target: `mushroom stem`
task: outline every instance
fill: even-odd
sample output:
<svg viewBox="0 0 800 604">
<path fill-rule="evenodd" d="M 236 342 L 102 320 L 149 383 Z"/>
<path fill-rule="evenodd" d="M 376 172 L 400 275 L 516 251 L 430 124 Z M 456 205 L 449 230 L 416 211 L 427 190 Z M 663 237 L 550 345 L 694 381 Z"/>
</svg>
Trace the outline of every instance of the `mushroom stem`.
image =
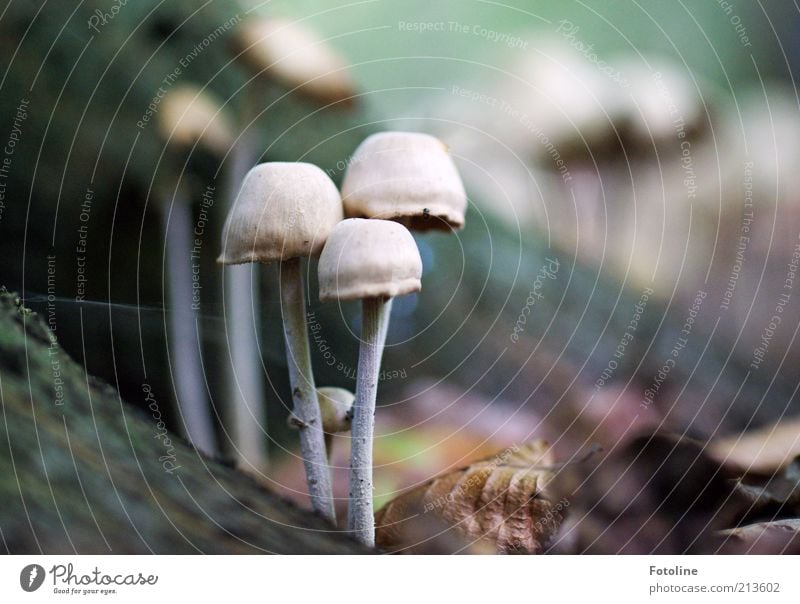
<svg viewBox="0 0 800 604">
<path fill-rule="evenodd" d="M 379 326 L 379 341 L 382 342 L 382 347 L 385 346 L 386 338 L 387 338 L 390 319 L 393 300 L 393 298 L 390 298 L 385 301 L 384 306 L 385 306 L 379 318 L 380 321 Z"/>
<path fill-rule="evenodd" d="M 263 409 L 264 401 L 263 372 L 259 359 L 260 349 L 258 339 L 259 326 L 258 269 L 251 265 L 236 265 L 227 267 L 224 285 L 225 309 L 225 318 L 230 350 L 230 362 L 227 368 L 227 382 L 228 398 L 232 403 L 231 421 L 234 446 L 239 467 L 254 473 L 265 471 L 268 459 L 266 432 L 266 414 Z M 233 148 L 226 201 L 232 206 L 244 175 L 254 162 L 257 154 L 252 136 L 245 132 Z"/>
<path fill-rule="evenodd" d="M 208 455 L 214 455 L 218 453 L 215 433 L 205 389 L 198 333 L 197 314 L 192 308 L 192 286 L 189 256 L 192 245 L 191 206 L 183 186 L 179 184 L 168 216 L 164 216 L 165 226 L 165 258 L 167 266 L 166 292 L 171 315 L 169 322 L 169 344 L 170 360 L 179 412 L 182 418 L 185 436 L 198 450 Z"/>
<path fill-rule="evenodd" d="M 352 531 L 356 540 L 372 548 L 375 542 L 374 527 L 372 469 L 372 452 L 377 389 L 382 356 L 387 329 L 390 306 L 384 298 L 367 298 L 362 301 L 362 322 L 355 401 L 353 409 L 351 462 L 348 519 L 348 529 Z"/>
<path fill-rule="evenodd" d="M 336 519 L 321 414 L 314 382 L 306 321 L 305 290 L 299 257 L 281 262 L 281 307 L 283 318 L 290 382 L 294 407 L 292 412 L 301 420 L 300 435 L 301 450 L 305 468 L 309 494 L 313 509 L 335 525 Z"/>
</svg>

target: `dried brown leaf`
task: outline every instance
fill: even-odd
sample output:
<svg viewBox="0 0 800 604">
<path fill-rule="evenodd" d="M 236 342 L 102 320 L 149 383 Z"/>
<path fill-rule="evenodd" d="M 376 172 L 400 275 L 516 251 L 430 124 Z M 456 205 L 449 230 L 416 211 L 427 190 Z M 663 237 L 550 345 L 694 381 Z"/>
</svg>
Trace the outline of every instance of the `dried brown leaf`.
<svg viewBox="0 0 800 604">
<path fill-rule="evenodd" d="M 771 530 L 781 530 L 779 531 L 795 534 L 800 534 L 800 519 L 784 519 L 768 522 L 764 522 L 737 527 L 730 529 L 719 531 L 720 535 L 729 536 L 733 536 L 747 540 L 759 537 L 765 532 Z"/>
<path fill-rule="evenodd" d="M 718 536 L 724 539 L 723 544 L 723 552 L 742 554 L 746 553 L 753 554 L 797 554 L 800 550 L 800 518 L 790 518 L 746 525 L 718 532 Z"/>
<path fill-rule="evenodd" d="M 736 492 L 748 505 L 747 514 L 760 513 L 768 515 L 793 515 L 800 514 L 800 456 L 779 473 L 774 475 L 763 484 L 750 484 L 743 479 L 737 481 L 734 486 Z"/>
<path fill-rule="evenodd" d="M 497 553 L 541 553 L 560 526 L 567 504 L 553 501 L 546 490 L 554 475 L 553 461 L 549 444 L 538 439 L 519 447 L 507 449 L 492 457 L 474 463 L 468 467 L 439 476 L 401 495 L 384 506 L 376 515 L 376 541 L 378 546 L 389 551 L 415 547 L 408 537 L 421 534 L 413 527 L 423 522 L 431 515 L 444 523 L 448 530 L 456 530 L 467 542 L 489 543 Z"/>
</svg>

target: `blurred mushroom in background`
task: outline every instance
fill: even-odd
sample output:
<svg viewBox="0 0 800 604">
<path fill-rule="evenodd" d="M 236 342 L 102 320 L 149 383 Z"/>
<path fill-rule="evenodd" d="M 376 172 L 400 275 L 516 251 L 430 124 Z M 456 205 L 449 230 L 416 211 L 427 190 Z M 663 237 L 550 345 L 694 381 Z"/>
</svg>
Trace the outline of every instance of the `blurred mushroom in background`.
<svg viewBox="0 0 800 604">
<path fill-rule="evenodd" d="M 179 180 L 174 186 L 171 193 L 164 193 L 166 199 L 161 210 L 164 223 L 164 237 L 166 270 L 164 287 L 170 312 L 168 341 L 173 381 L 185 435 L 196 448 L 208 455 L 219 453 L 215 428 L 216 423 L 208 401 L 201 352 L 202 337 L 199 331 L 198 313 L 200 290 L 196 288 L 191 260 L 195 243 L 192 199 L 198 196 L 194 174 L 202 170 L 202 158 L 196 156 L 205 152 L 217 156 L 223 155 L 233 142 L 233 130 L 221 105 L 209 92 L 190 85 L 181 85 L 171 89 L 164 97 L 158 117 L 159 132 L 167 144 L 168 164 L 175 164 Z M 202 198 L 203 212 L 208 213 L 208 200 L 204 192 Z"/>
<path fill-rule="evenodd" d="M 251 14 L 237 29 L 231 45 L 238 61 L 251 76 L 241 93 L 244 97 L 244 109 L 239 118 L 240 133 L 231 150 L 227 192 L 224 203 L 231 207 L 246 174 L 263 155 L 272 156 L 274 144 L 292 124 L 274 120 L 275 107 L 282 99 L 300 96 L 317 107 L 332 105 L 341 108 L 351 108 L 356 89 L 344 58 L 313 30 L 301 22 L 275 17 L 264 18 Z M 258 269 L 247 265 L 227 267 L 225 279 L 225 315 L 230 345 L 230 361 L 227 365 L 227 398 L 234 409 L 248 406 L 248 401 L 263 401 L 265 396 L 257 335 L 260 331 L 261 303 L 258 295 L 260 284 Z M 258 422 L 238 421 L 234 430 L 237 441 L 251 443 L 245 459 L 241 449 L 235 453 L 241 463 L 263 468 L 267 460 L 266 441 Z"/>
</svg>

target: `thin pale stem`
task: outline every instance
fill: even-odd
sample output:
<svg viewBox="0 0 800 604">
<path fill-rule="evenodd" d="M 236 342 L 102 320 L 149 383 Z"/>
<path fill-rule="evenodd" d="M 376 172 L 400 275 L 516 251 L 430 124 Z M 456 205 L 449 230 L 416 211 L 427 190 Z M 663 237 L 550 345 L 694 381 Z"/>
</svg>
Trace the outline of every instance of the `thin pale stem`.
<svg viewBox="0 0 800 604">
<path fill-rule="evenodd" d="M 258 338 L 260 317 L 258 265 L 247 264 L 227 267 L 225 277 L 225 318 L 231 357 L 227 379 L 228 399 L 231 403 L 233 444 L 239 467 L 254 472 L 265 471 L 268 459 L 265 433 L 266 425 L 266 416 L 264 412 L 264 390 Z M 229 205 L 233 204 L 244 176 L 256 161 L 257 155 L 252 135 L 245 133 L 233 149 L 226 200 Z"/>
<path fill-rule="evenodd" d="M 259 286 L 258 265 L 247 264 L 226 267 L 226 327 L 230 344 L 231 360 L 229 382 L 229 398 L 232 402 L 232 431 L 238 467 L 257 473 L 266 470 L 267 456 L 266 421 L 263 405 L 264 399 L 258 335 L 260 328 L 259 311 L 256 297 Z"/>
<path fill-rule="evenodd" d="M 389 305 L 381 298 L 370 298 L 362 301 L 362 326 L 355 401 L 352 425 L 352 443 L 348 519 L 348 527 L 358 541 L 373 548 L 375 541 L 373 503 L 372 454 L 374 431 L 374 419 L 379 375 L 386 333 L 387 329 Z"/>
<path fill-rule="evenodd" d="M 392 306 L 393 298 L 390 298 L 385 301 L 385 307 L 381 313 L 379 319 L 379 339 L 385 347 L 386 338 L 387 338 Z"/>
<path fill-rule="evenodd" d="M 597 171 L 590 166 L 579 165 L 574 168 L 574 182 L 572 186 L 578 211 L 578 243 L 584 251 L 594 255 L 599 249 L 598 233 L 602 233 L 603 227 L 603 215 L 605 211 L 601 179 Z"/>
<path fill-rule="evenodd" d="M 183 188 L 179 187 L 170 209 L 169 228 L 165 227 L 165 258 L 167 266 L 166 290 L 171 316 L 169 322 L 169 339 L 170 361 L 178 405 L 186 436 L 197 449 L 208 455 L 217 455 L 217 443 L 206 391 L 201 359 L 197 325 L 197 313 L 193 310 L 192 269 L 190 254 L 192 247 L 192 234 L 191 206 Z"/>
<path fill-rule="evenodd" d="M 290 382 L 294 407 L 293 412 L 300 420 L 300 440 L 309 493 L 313 509 L 335 525 L 336 519 L 320 409 L 314 382 L 307 328 L 303 278 L 299 258 L 281 262 L 281 300 Z"/>
</svg>

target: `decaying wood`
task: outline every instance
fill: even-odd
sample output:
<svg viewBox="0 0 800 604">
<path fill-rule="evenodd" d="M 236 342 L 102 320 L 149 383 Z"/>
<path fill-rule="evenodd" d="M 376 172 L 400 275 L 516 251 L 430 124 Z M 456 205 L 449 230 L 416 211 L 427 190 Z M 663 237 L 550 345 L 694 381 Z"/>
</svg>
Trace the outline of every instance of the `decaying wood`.
<svg viewBox="0 0 800 604">
<path fill-rule="evenodd" d="M 111 387 L 92 378 L 62 351 L 40 317 L 20 307 L 13 296 L 0 293 L 0 501 L 0 550 L 15 554 L 126 553 L 357 553 L 365 551 L 321 519 L 286 502 L 245 475 L 205 457 L 159 425 L 160 401 L 147 399 L 147 386 L 143 386 L 143 397 L 149 405 L 144 413 L 126 404 Z"/>
</svg>

